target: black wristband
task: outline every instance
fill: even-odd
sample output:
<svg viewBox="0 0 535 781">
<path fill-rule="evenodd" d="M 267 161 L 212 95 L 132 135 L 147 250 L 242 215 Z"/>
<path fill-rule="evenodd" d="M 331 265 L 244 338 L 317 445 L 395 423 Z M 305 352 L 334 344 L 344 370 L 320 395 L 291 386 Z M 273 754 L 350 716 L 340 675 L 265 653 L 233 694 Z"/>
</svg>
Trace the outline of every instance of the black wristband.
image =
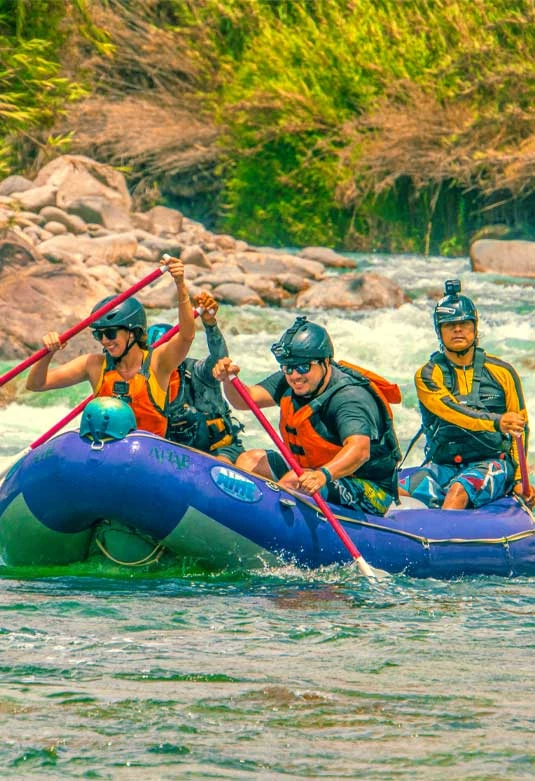
<svg viewBox="0 0 535 781">
<path fill-rule="evenodd" d="M 332 476 L 328 469 L 323 466 L 318 469 L 325 475 L 327 482 L 332 482 L 333 480 Z"/>
</svg>

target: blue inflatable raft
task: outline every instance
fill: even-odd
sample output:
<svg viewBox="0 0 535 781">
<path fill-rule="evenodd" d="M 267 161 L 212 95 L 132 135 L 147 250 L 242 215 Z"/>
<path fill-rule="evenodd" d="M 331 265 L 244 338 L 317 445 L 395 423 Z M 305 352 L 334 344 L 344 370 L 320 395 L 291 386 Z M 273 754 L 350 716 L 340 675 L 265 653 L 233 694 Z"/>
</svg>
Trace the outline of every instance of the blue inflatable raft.
<svg viewBox="0 0 535 781">
<path fill-rule="evenodd" d="M 60 565 L 83 561 L 96 554 L 130 566 L 143 566 L 166 560 L 195 562 L 206 569 L 269 566 L 290 563 L 307 569 L 351 561 L 350 554 L 311 499 L 281 489 L 275 484 L 230 466 L 210 456 L 138 430 L 118 439 L 97 443 L 72 431 L 61 434 L 28 454 L 11 469 L 0 488 L 0 553 L 7 566 Z M 332 507 L 353 542 L 371 566 L 394 573 L 447 579 L 465 575 L 535 576 L 535 523 L 532 514 L 511 498 L 505 498 L 479 510 L 449 512 L 410 506 L 393 509 L 384 519 Z"/>
</svg>

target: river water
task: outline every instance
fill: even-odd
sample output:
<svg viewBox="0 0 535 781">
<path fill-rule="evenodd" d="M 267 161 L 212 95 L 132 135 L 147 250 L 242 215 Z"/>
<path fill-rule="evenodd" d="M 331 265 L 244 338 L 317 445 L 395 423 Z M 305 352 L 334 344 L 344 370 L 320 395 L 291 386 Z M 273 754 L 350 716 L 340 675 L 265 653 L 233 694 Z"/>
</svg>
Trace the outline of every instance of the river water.
<svg viewBox="0 0 535 781">
<path fill-rule="evenodd" d="M 232 571 L 211 575 L 180 568 L 168 573 L 133 573 L 103 565 L 99 571 L 79 565 L 60 570 L 16 572 L 0 564 L 0 718 L 3 726 L 0 765 L 4 778 L 103 779 L 362 779 L 428 781 L 512 781 L 535 776 L 535 599 L 535 579 L 464 578 L 450 583 L 397 576 L 375 583 L 360 577 L 353 567 L 336 567 L 310 573 L 288 568 L 258 572 Z M 446 278 L 462 277 L 465 292 L 478 302 L 481 340 L 484 348 L 512 362 L 522 375 L 531 419 L 535 420 L 533 282 L 470 274 L 467 259 L 357 256 L 357 264 L 390 276 L 409 292 L 411 301 L 398 310 L 367 313 L 317 313 L 313 318 L 329 327 L 338 356 L 371 368 L 400 383 L 405 399 L 395 418 L 405 444 L 420 425 L 411 376 L 435 347 L 430 294 L 439 293 Z M 294 318 L 293 310 L 222 309 L 221 318 L 232 356 L 240 363 L 244 381 L 255 381 L 275 368 L 268 347 Z M 77 399 L 71 392 L 38 395 L 0 410 L 0 453 L 4 462 L 58 420 Z M 248 446 L 264 441 L 246 414 Z M 203 337 L 199 333 L 194 354 L 203 354 Z M 408 461 L 418 462 L 418 447 Z"/>
</svg>

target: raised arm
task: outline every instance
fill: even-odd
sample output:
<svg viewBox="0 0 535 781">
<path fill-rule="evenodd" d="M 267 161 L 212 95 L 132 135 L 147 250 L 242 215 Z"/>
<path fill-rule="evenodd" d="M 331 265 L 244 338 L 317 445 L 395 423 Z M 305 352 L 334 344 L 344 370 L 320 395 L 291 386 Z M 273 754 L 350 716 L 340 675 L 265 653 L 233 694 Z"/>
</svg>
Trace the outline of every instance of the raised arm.
<svg viewBox="0 0 535 781">
<path fill-rule="evenodd" d="M 195 337 L 195 328 L 193 312 L 189 295 L 184 278 L 184 265 L 181 260 L 167 256 L 162 262 L 168 269 L 176 284 L 178 304 L 178 321 L 180 325 L 180 331 L 167 342 L 154 350 L 153 357 L 153 365 L 155 373 L 161 386 L 165 387 L 172 372 L 185 358 Z"/>
<path fill-rule="evenodd" d="M 213 386 L 218 384 L 213 375 L 213 370 L 215 365 L 219 359 L 228 356 L 228 348 L 224 337 L 218 325 L 216 317 L 219 306 L 216 300 L 208 293 L 204 291 L 195 297 L 195 303 L 202 311 L 201 318 L 205 331 L 209 354 L 206 358 L 196 361 L 194 371 L 197 377 L 204 383 Z"/>
</svg>

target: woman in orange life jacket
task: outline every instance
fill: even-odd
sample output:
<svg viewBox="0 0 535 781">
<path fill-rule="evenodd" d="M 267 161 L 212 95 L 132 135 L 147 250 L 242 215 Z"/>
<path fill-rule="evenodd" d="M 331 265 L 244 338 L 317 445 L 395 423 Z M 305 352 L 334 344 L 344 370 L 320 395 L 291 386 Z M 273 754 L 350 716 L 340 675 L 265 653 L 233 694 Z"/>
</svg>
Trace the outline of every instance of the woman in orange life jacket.
<svg viewBox="0 0 535 781">
<path fill-rule="evenodd" d="M 299 317 L 272 348 L 281 369 L 247 390 L 259 407 L 281 406 L 280 428 L 282 437 L 305 471 L 298 477 L 277 451 L 257 449 L 246 451 L 237 459 L 236 466 L 279 481 L 282 486 L 312 495 L 319 491 L 327 500 L 343 506 L 356 507 L 375 515 L 384 515 L 397 494 L 396 469 L 400 454 L 391 420 L 381 400 L 364 376 L 333 361 L 333 345 L 327 332 L 322 326 L 307 321 L 307 317 Z M 230 381 L 229 375 L 238 374 L 239 368 L 229 357 L 220 359 L 214 368 L 214 377 L 224 383 L 224 391 L 230 403 L 237 409 L 248 409 Z"/>
<path fill-rule="evenodd" d="M 194 339 L 195 331 L 193 312 L 184 279 L 184 263 L 177 258 L 168 258 L 161 261 L 168 269 L 176 284 L 180 331 L 167 342 L 151 351 L 147 346 L 146 335 L 147 327 L 145 309 L 136 298 L 127 299 L 92 324 L 94 336 L 104 352 L 85 354 L 55 368 L 48 368 L 54 353 L 62 347 L 58 332 L 49 332 L 43 338 L 43 344 L 50 352 L 31 368 L 26 386 L 31 391 L 41 391 L 63 388 L 89 380 L 95 396 L 117 396 L 130 403 L 136 417 L 137 428 L 164 436 L 167 426 L 166 412 L 170 380 L 176 373 L 176 367 L 184 360 Z M 98 309 L 112 298 L 108 297 L 98 303 L 92 311 Z"/>
<path fill-rule="evenodd" d="M 455 510 L 480 507 L 509 493 L 522 494 L 522 484 L 516 438 L 522 436 L 524 449 L 527 443 L 527 413 L 520 377 L 510 364 L 478 347 L 478 314 L 472 300 L 461 294 L 460 280 L 448 280 L 445 284 L 444 296 L 434 308 L 434 325 L 440 348 L 416 373 L 415 382 L 422 418 L 422 426 L 426 439 L 424 464 L 400 481 L 400 493 L 413 496 L 432 508 Z M 531 506 L 535 501 L 535 489 L 531 486 L 526 501 Z"/>
</svg>

